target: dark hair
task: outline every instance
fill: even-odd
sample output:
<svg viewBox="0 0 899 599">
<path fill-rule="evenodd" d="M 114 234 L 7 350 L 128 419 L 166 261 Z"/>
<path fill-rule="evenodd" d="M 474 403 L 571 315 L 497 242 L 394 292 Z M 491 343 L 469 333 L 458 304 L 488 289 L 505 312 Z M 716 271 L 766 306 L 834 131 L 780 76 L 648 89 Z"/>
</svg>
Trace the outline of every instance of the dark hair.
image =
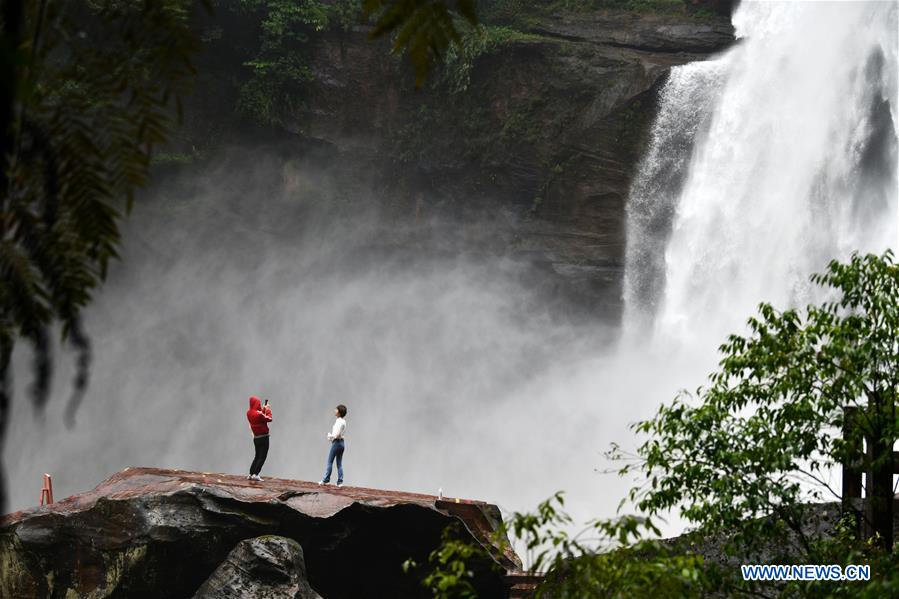
<svg viewBox="0 0 899 599">
<path fill-rule="evenodd" d="M 347 409 L 345 405 L 341 404 L 337 406 L 336 407 L 336 408 L 340 416 L 341 417 L 345 417 L 347 413 Z"/>
</svg>

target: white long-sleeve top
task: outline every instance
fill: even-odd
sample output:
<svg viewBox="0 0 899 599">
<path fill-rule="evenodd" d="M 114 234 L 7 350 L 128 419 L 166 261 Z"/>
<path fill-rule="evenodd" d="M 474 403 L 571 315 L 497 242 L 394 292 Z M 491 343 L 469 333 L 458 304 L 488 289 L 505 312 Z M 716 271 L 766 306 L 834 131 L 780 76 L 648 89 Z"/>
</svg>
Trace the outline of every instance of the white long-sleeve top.
<svg viewBox="0 0 899 599">
<path fill-rule="evenodd" d="M 329 440 L 334 441 L 332 440 L 343 439 L 346 426 L 346 422 L 343 417 L 337 417 L 331 431 L 327 436 Z"/>
</svg>

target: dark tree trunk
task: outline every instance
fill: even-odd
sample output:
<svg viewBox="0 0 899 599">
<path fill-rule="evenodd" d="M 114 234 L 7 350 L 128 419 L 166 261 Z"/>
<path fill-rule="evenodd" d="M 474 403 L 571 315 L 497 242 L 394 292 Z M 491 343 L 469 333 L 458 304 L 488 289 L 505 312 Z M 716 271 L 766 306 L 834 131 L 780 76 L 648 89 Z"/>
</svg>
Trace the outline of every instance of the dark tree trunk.
<svg viewBox="0 0 899 599">
<path fill-rule="evenodd" d="M 863 514 L 859 513 L 863 489 L 864 459 L 864 442 L 858 431 L 859 421 L 859 408 L 847 405 L 844 409 L 844 417 L 842 433 L 843 439 L 847 444 L 846 453 L 843 457 L 842 474 L 842 510 L 843 516 L 852 518 L 854 531 L 857 535 L 862 533 Z"/>
<path fill-rule="evenodd" d="M 867 525 L 867 537 L 879 535 L 878 544 L 888 551 L 892 551 L 893 539 L 893 471 L 892 446 L 881 439 L 869 439 L 867 455 L 869 466 L 866 476 L 866 501 L 865 518 Z"/>
<path fill-rule="evenodd" d="M 893 476 L 894 468 L 892 438 L 885 432 L 891 430 L 890 421 L 893 412 L 891 402 L 886 402 L 880 393 L 875 392 L 868 397 L 868 416 L 869 432 L 866 437 L 865 524 L 865 538 L 871 538 L 876 536 L 878 545 L 892 552 L 893 540 Z"/>
</svg>

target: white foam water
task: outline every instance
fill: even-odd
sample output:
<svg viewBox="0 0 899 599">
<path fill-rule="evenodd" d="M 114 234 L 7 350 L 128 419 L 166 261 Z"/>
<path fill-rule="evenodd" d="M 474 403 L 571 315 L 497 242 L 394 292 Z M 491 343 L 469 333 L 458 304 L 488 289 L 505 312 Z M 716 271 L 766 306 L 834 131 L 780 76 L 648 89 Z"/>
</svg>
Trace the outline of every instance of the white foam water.
<svg viewBox="0 0 899 599">
<path fill-rule="evenodd" d="M 878 252 L 897 247 L 897 26 L 897 2 L 744 2 L 733 16 L 738 43 L 718 59 L 675 68 L 662 93 L 660 111 L 647 152 L 633 186 L 629 204 L 628 274 L 626 282 L 627 326 L 639 328 L 658 344 L 715 344 L 739 327 L 763 299 L 780 306 L 801 304 L 814 298 L 807 278 L 834 258 L 844 258 L 853 250 Z M 693 144 L 687 157 L 676 157 L 685 144 Z"/>
</svg>

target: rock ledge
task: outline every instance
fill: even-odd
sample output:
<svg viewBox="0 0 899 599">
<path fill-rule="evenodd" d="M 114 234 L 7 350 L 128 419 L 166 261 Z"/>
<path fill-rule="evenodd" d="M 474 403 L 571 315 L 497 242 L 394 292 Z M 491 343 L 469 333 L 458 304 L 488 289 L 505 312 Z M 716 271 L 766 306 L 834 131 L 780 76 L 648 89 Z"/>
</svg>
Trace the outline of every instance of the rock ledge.
<svg viewBox="0 0 899 599">
<path fill-rule="evenodd" d="M 411 558 L 422 564 L 436 546 L 446 525 L 460 521 L 462 531 L 486 547 L 494 560 L 475 566 L 481 597 L 505 597 L 508 589 L 502 572 L 520 570 L 520 561 L 510 549 L 503 552 L 492 545 L 490 536 L 500 523 L 500 511 L 493 505 L 473 500 L 442 500 L 434 496 L 354 487 L 339 488 L 285 479 L 266 479 L 264 483 L 249 482 L 243 476 L 131 467 L 105 480 L 93 490 L 48 505 L 9 514 L 0 519 L 0 597 L 184 597 L 193 595 L 242 540 L 277 534 L 302 545 L 310 586 L 327 598 L 366 596 L 376 586 L 383 596 L 410 597 L 426 596 L 416 576 L 403 573 L 402 562 Z"/>
</svg>

